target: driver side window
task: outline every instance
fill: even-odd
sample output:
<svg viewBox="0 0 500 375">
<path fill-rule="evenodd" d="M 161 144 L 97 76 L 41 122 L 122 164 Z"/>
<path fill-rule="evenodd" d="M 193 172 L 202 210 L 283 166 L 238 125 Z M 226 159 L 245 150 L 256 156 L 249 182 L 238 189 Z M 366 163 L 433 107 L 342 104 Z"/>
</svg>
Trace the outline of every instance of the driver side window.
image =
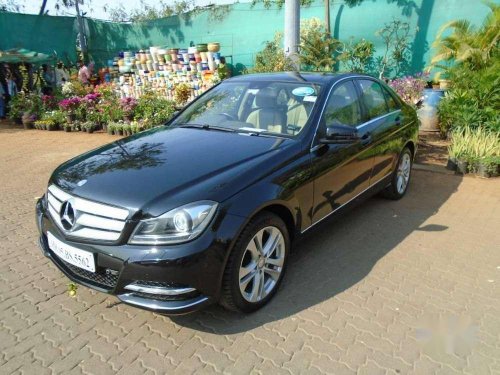
<svg viewBox="0 0 500 375">
<path fill-rule="evenodd" d="M 337 86 L 331 93 L 326 106 L 324 116 L 326 126 L 335 124 L 346 125 L 355 127 L 362 123 L 362 119 L 358 96 L 352 81 L 347 81 Z"/>
</svg>

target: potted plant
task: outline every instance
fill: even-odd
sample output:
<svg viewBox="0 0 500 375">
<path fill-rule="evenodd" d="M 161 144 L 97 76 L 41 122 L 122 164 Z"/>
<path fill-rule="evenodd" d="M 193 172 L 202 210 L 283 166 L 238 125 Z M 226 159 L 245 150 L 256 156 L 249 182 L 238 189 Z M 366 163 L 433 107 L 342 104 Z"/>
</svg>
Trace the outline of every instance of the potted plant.
<svg viewBox="0 0 500 375">
<path fill-rule="evenodd" d="M 70 97 L 72 98 L 67 98 L 60 101 L 59 104 L 60 109 L 66 114 L 66 118 L 68 123 L 73 123 L 76 119 L 76 112 L 80 105 L 81 101 L 82 100 L 78 97 Z"/>
<path fill-rule="evenodd" d="M 131 122 L 134 116 L 134 111 L 137 106 L 138 103 L 136 99 L 132 97 L 127 97 L 120 99 L 120 107 L 123 111 L 123 117 L 124 121 Z"/>
<path fill-rule="evenodd" d="M 499 175 L 500 160 L 500 156 L 493 156 L 489 157 L 486 157 L 480 160 L 479 161 L 477 170 L 477 174 L 481 177 L 485 178 L 496 177 Z"/>
<path fill-rule="evenodd" d="M 464 156 L 457 159 L 457 172 L 460 174 L 467 174 L 469 170 L 469 160 Z"/>
<path fill-rule="evenodd" d="M 63 130 L 66 132 L 71 132 L 72 130 L 72 124 L 66 123 L 64 124 L 63 125 Z"/>
<path fill-rule="evenodd" d="M 114 123 L 111 123 L 107 124 L 107 133 L 111 135 L 115 134 L 114 133 L 115 127 Z"/>
<path fill-rule="evenodd" d="M 124 136 L 129 136 L 131 133 L 130 134 L 131 128 L 129 124 L 123 124 L 122 127 L 122 131 Z"/>
<path fill-rule="evenodd" d="M 33 114 L 29 112 L 24 112 L 21 119 L 22 121 L 22 123 L 25 129 L 31 129 L 33 128 L 33 124 L 37 117 Z"/>
<path fill-rule="evenodd" d="M 58 129 L 58 125 L 52 120 L 47 120 L 46 129 L 49 131 L 54 131 Z"/>
<path fill-rule="evenodd" d="M 82 129 L 90 134 L 94 132 L 95 128 L 95 124 L 93 122 L 89 121 L 86 122 L 82 124 Z"/>
<path fill-rule="evenodd" d="M 114 130 L 114 134 L 116 135 L 123 136 L 123 125 L 119 123 L 117 123 L 116 125 L 115 123 Z"/>
</svg>

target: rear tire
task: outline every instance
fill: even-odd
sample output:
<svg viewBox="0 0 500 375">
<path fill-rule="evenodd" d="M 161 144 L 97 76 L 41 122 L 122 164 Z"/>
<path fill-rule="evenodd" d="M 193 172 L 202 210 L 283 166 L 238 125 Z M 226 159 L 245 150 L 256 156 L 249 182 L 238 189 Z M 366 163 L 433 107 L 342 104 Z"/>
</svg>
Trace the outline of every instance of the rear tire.
<svg viewBox="0 0 500 375">
<path fill-rule="evenodd" d="M 411 150 L 406 146 L 401 153 L 399 157 L 398 163 L 396 168 L 393 174 L 390 185 L 385 188 L 382 192 L 382 195 L 386 198 L 393 200 L 398 200 L 402 198 L 406 193 L 411 179 L 411 175 L 413 160 L 413 156 Z"/>
<path fill-rule="evenodd" d="M 290 246 L 289 234 L 286 226 L 282 219 L 277 215 L 267 212 L 258 215 L 249 222 L 237 240 L 230 255 L 224 272 L 220 304 L 229 310 L 247 313 L 255 311 L 262 307 L 270 301 L 278 289 L 284 275 L 287 263 Z"/>
</svg>

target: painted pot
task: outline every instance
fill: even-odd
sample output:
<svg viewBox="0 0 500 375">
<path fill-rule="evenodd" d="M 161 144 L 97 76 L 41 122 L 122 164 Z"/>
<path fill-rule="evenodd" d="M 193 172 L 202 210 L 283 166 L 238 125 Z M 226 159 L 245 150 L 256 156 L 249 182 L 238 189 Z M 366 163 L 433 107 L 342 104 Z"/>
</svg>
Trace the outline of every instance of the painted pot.
<svg viewBox="0 0 500 375">
<path fill-rule="evenodd" d="M 220 48 L 220 43 L 216 42 L 211 42 L 213 43 L 208 43 L 207 47 L 209 52 L 219 52 Z"/>
<path fill-rule="evenodd" d="M 196 47 L 198 52 L 206 52 L 208 51 L 208 47 L 206 43 L 199 43 L 201 44 L 197 44 Z"/>
<path fill-rule="evenodd" d="M 188 52 L 189 54 L 193 54 L 196 53 L 198 51 L 197 48 L 198 47 L 190 47 L 188 48 Z"/>
</svg>

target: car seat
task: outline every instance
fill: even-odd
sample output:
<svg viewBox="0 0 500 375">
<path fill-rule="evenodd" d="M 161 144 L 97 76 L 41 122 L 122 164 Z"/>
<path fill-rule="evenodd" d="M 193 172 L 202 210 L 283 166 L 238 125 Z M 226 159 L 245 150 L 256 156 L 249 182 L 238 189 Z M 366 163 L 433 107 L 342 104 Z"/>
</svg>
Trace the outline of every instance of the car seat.
<svg viewBox="0 0 500 375">
<path fill-rule="evenodd" d="M 255 104 L 257 108 L 252 111 L 247 117 L 246 122 L 251 123 L 256 128 L 279 133 L 283 132 L 284 127 L 286 123 L 286 117 L 284 113 L 277 105 L 277 96 L 274 90 L 267 88 L 263 88 L 255 95 Z"/>
</svg>

